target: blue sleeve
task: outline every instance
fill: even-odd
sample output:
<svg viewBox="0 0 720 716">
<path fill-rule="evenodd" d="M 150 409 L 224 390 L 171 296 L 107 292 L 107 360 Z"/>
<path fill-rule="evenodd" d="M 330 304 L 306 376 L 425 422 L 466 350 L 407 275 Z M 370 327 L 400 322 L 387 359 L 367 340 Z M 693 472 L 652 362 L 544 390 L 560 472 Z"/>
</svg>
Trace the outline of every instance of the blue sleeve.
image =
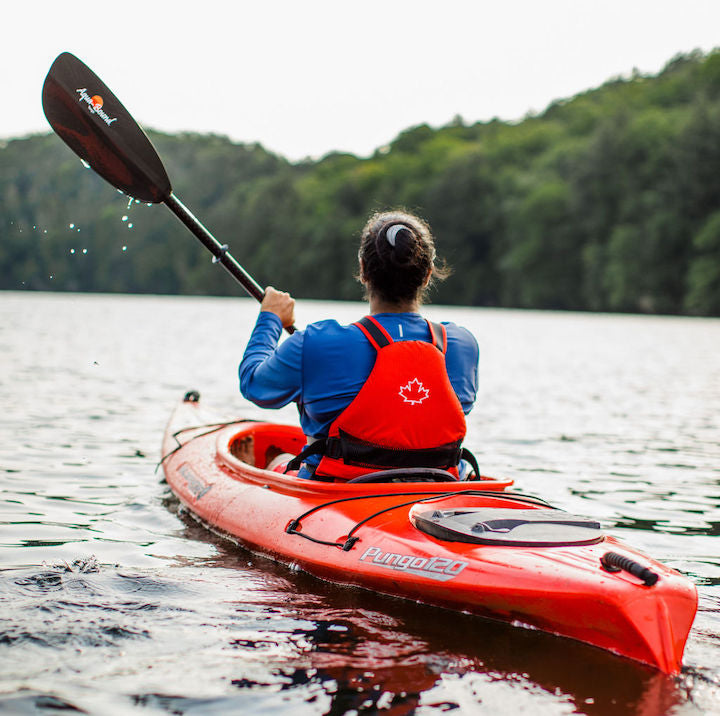
<svg viewBox="0 0 720 716">
<path fill-rule="evenodd" d="M 472 409 L 475 401 L 478 387 L 478 376 L 479 348 L 476 340 L 470 331 L 454 324 L 446 324 L 448 339 L 448 347 L 446 355 L 446 363 L 451 383 L 459 399 L 465 414 L 469 413 Z"/>
<path fill-rule="evenodd" d="M 303 331 L 296 331 L 278 347 L 278 343 L 282 332 L 282 325 L 278 316 L 268 311 L 261 311 L 246 348 L 239 369 L 240 391 L 245 398 L 263 408 L 279 408 L 299 399 L 302 385 L 302 369 Z"/>
</svg>

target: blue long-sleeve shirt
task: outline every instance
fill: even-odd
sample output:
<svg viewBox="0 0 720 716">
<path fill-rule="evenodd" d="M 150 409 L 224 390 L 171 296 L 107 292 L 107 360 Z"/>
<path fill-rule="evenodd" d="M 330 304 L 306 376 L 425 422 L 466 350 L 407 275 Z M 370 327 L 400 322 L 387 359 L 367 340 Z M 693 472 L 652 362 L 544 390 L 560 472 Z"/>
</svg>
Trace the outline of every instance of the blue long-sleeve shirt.
<svg viewBox="0 0 720 716">
<path fill-rule="evenodd" d="M 278 346 L 282 330 L 280 318 L 271 312 L 261 311 L 239 367 L 240 391 L 245 398 L 264 408 L 280 408 L 293 401 L 297 402 L 302 428 L 306 436 L 318 438 L 327 436 L 331 422 L 347 407 L 366 381 L 375 362 L 376 351 L 358 327 L 340 325 L 336 320 L 325 320 L 308 325 L 306 329 L 294 333 Z M 450 381 L 466 414 L 471 410 L 476 397 L 479 350 L 476 340 L 469 331 L 453 323 L 444 323 L 447 331 L 446 364 Z M 418 313 L 382 313 L 373 315 L 395 340 L 418 340 L 431 341 L 430 331 L 424 318 Z"/>
</svg>

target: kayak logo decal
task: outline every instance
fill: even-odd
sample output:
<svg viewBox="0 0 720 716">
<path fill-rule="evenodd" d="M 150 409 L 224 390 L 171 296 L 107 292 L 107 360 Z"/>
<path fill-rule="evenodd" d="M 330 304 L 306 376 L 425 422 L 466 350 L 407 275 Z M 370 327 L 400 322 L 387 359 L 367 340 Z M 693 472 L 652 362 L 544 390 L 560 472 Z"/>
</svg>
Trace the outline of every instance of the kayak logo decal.
<svg viewBox="0 0 720 716">
<path fill-rule="evenodd" d="M 449 581 L 458 575 L 468 566 L 468 562 L 446 558 L 434 557 L 427 558 L 414 555 L 407 555 L 385 552 L 376 546 L 371 546 L 360 556 L 359 561 L 372 561 L 372 563 L 384 568 L 407 572 L 438 581 Z"/>
<path fill-rule="evenodd" d="M 400 397 L 402 397 L 404 402 L 414 405 L 421 403 L 429 397 L 429 392 L 417 378 L 411 379 L 408 383 L 400 388 L 399 393 Z"/>
<path fill-rule="evenodd" d="M 205 484 L 202 480 L 186 462 L 178 470 L 179 473 L 184 479 L 188 488 L 197 501 L 201 498 L 211 489 L 212 485 Z"/>
<path fill-rule="evenodd" d="M 91 114 L 95 114 L 108 125 L 110 125 L 118 119 L 116 118 L 110 118 L 108 114 L 102 109 L 103 105 L 103 98 L 99 95 L 89 95 L 86 88 L 80 88 L 75 91 L 80 95 L 78 101 L 86 103 Z"/>
</svg>

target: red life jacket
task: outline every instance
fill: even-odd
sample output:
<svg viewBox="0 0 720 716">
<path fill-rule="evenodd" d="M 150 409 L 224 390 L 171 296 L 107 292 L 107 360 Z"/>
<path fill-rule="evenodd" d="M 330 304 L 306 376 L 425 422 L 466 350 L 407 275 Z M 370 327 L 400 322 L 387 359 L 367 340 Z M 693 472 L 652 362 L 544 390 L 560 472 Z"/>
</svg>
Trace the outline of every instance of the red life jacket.
<svg viewBox="0 0 720 716">
<path fill-rule="evenodd" d="M 323 454 L 314 476 L 321 478 L 330 476 L 344 481 L 374 471 L 398 468 L 427 467 L 445 469 L 457 477 L 457 466 L 462 455 L 461 443 L 466 433 L 465 417 L 459 400 L 449 380 L 445 362 L 447 335 L 444 325 L 428 323 L 433 343 L 417 340 L 395 341 L 376 319 L 367 316 L 355 324 L 377 351 L 376 361 L 365 383 L 355 398 L 331 424 L 327 438 L 312 444 L 298 458 L 303 459 L 310 454 Z"/>
</svg>

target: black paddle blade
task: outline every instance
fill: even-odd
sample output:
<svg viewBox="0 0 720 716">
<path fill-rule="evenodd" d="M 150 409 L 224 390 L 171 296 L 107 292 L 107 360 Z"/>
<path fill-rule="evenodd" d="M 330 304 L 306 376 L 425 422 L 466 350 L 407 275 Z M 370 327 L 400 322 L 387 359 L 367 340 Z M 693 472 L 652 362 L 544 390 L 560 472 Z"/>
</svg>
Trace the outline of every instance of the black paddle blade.
<svg viewBox="0 0 720 716">
<path fill-rule="evenodd" d="M 106 85 L 81 61 L 70 53 L 63 53 L 57 57 L 50 69 L 43 86 L 42 103 L 45 115 L 53 129 L 73 151 L 110 184 L 131 197 L 148 203 L 161 203 L 171 195 L 171 185 L 164 167 L 155 149 L 141 128 Z"/>
</svg>

